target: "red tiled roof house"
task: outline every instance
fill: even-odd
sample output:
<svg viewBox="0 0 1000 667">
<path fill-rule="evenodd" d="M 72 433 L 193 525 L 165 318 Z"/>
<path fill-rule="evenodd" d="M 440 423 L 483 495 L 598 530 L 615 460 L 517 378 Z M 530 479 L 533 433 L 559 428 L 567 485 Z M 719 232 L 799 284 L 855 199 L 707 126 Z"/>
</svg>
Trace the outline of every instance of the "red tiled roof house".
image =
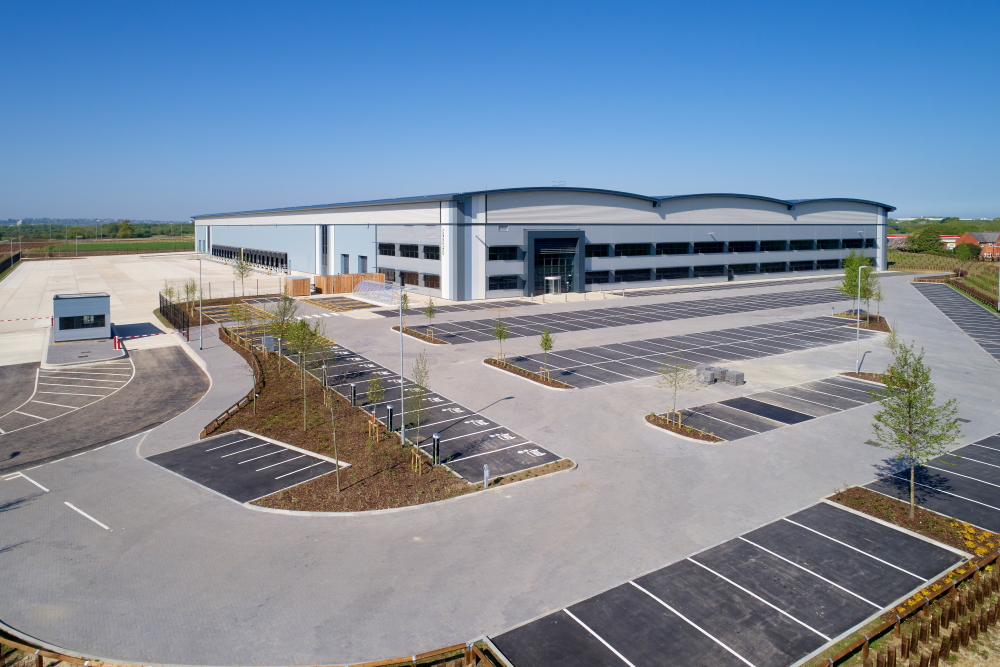
<svg viewBox="0 0 1000 667">
<path fill-rule="evenodd" d="M 981 252 L 980 257 L 983 259 L 1000 259 L 1000 232 L 967 232 L 958 238 L 957 244 L 973 244 L 981 247 Z"/>
</svg>

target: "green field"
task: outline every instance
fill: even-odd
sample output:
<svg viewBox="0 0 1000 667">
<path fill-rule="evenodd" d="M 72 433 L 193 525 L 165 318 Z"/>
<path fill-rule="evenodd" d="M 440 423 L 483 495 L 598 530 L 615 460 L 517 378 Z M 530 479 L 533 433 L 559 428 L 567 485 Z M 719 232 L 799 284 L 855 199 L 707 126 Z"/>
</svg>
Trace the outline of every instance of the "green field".
<svg viewBox="0 0 1000 667">
<path fill-rule="evenodd" d="M 66 243 L 32 249 L 43 252 L 60 252 L 115 251 L 132 250 L 136 251 L 173 250 L 194 250 L 194 239 L 190 241 L 179 241 L 175 240 L 169 241 L 109 241 L 80 243 L 79 247 L 74 243 Z"/>
</svg>

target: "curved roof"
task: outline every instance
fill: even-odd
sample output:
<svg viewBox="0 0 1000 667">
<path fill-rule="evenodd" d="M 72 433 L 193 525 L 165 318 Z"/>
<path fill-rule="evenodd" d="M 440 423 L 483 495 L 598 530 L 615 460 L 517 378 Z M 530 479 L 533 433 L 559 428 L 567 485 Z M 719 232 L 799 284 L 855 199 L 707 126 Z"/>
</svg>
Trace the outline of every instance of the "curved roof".
<svg viewBox="0 0 1000 667">
<path fill-rule="evenodd" d="M 310 211 L 351 207 L 399 204 L 437 201 L 460 200 L 477 195 L 542 191 L 563 191 L 607 194 L 648 201 L 655 207 L 659 207 L 662 202 L 673 200 L 716 197 L 740 198 L 764 201 L 784 205 L 790 210 L 801 204 L 824 202 L 848 202 L 865 204 L 885 208 L 887 213 L 897 209 L 893 206 L 875 201 L 853 198 L 820 198 L 787 200 L 764 196 L 734 193 L 709 193 L 663 196 L 652 196 L 605 189 L 556 186 L 540 186 L 496 189 L 422 196 L 325 204 L 197 215 L 193 219 Z"/>
</svg>

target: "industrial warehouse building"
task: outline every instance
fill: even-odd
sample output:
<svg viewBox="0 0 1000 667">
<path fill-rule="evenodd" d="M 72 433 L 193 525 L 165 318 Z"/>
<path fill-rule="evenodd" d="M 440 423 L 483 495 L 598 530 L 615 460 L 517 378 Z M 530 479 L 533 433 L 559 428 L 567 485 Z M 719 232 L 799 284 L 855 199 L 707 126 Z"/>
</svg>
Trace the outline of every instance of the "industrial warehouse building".
<svg viewBox="0 0 1000 667">
<path fill-rule="evenodd" d="M 221 258 L 244 257 L 255 265 L 277 272 L 298 271 L 319 275 L 382 272 L 388 282 L 407 285 L 411 290 L 456 301 L 528 295 L 554 291 L 582 292 L 607 289 L 609 285 L 648 286 L 733 278 L 739 280 L 801 272 L 834 271 L 852 249 L 862 249 L 880 269 L 886 269 L 886 225 L 891 206 L 868 200 L 836 198 L 789 200 L 738 194 L 710 194 L 655 197 L 616 191 L 561 187 L 508 189 L 195 216 L 197 250 Z"/>
</svg>

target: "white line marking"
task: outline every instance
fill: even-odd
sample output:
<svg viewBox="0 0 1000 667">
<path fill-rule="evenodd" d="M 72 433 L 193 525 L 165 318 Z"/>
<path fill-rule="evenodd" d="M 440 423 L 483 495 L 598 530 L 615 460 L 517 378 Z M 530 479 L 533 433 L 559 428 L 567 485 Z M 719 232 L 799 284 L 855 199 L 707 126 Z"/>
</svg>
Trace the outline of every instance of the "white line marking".
<svg viewBox="0 0 1000 667">
<path fill-rule="evenodd" d="M 718 577 L 735 587 L 767 605 L 780 613 L 828 641 L 832 639 L 773 604 L 750 591 L 717 572 L 698 562 L 689 557 L 688 560 Z"/>
<path fill-rule="evenodd" d="M 267 445 L 271 443 L 263 443 L 258 445 L 248 448 L 220 456 L 224 458 L 262 447 Z"/>
<path fill-rule="evenodd" d="M 737 653 L 731 648 L 670 606 L 647 590 L 633 581 L 629 581 L 630 584 L 647 595 L 706 636 L 744 663 L 752 667 L 756 667 L 750 662 Z"/>
<path fill-rule="evenodd" d="M 97 520 L 88 514 L 84 512 L 70 503 L 69 502 L 65 502 L 66 505 L 75 511 L 107 530 L 111 530 L 108 526 Z"/>
<path fill-rule="evenodd" d="M 275 478 L 276 480 L 302 471 L 320 465 L 325 462 L 318 462 L 291 472 L 290 473 L 286 473 Z"/>
<path fill-rule="evenodd" d="M 36 399 L 28 402 L 34 402 L 52 406 L 60 407 L 73 410 L 80 409 L 73 406 L 69 406 L 42 401 Z"/>
<path fill-rule="evenodd" d="M 49 492 L 49 489 L 48 489 L 39 483 L 25 475 L 21 472 L 19 472 L 5 479 L 8 481 L 15 479 L 19 477 L 25 479 L 36 486 L 41 489 L 45 492 Z"/>
<path fill-rule="evenodd" d="M 924 464 L 926 468 L 934 469 L 939 471 L 969 479 L 985 484 L 1000 488 L 1000 485 L 993 483 L 988 482 L 972 476 L 966 475 L 942 468 L 936 467 L 928 464 Z"/>
<path fill-rule="evenodd" d="M 926 578 L 911 572 L 903 568 L 875 556 L 871 554 L 816 530 L 787 518 L 783 516 L 783 520 L 793 524 L 844 546 L 867 556 L 884 564 L 901 571 L 922 581 L 926 581 Z"/>
<path fill-rule="evenodd" d="M 251 435 L 246 437 L 242 438 L 226 444 L 215 447 L 205 450 L 207 452 L 226 447 L 251 439 Z"/>
<path fill-rule="evenodd" d="M 500 428 L 505 428 L 498 424 L 497 426 L 471 433 L 462 435 L 458 435 L 451 438 L 446 439 L 442 439 L 441 442 L 448 442 L 459 439 L 479 434 L 488 432 Z"/>
<path fill-rule="evenodd" d="M 301 458 L 307 456 L 303 454 L 286 460 L 281 461 L 277 463 L 256 470 L 257 472 L 273 467 Z"/>
<path fill-rule="evenodd" d="M 963 454 L 955 454 L 947 454 L 950 456 L 985 465 L 996 468 L 1000 468 L 1000 466 L 973 458 Z"/>
<path fill-rule="evenodd" d="M 239 462 L 238 465 L 241 465 L 245 463 L 253 461 L 280 453 L 284 451 L 288 451 L 287 449 L 282 448 L 264 455 L 259 456 L 243 461 Z"/>
<path fill-rule="evenodd" d="M 75 375 L 110 375 L 128 377 L 129 373 L 110 373 L 94 371 L 47 371 L 43 370 L 42 372 L 53 373 L 52 377 L 58 377 L 59 373 Z"/>
<path fill-rule="evenodd" d="M 981 441 L 978 442 L 970 443 L 972 445 L 988 449 L 992 451 L 1000 451 L 996 448 L 981 444 L 980 445 Z"/>
<path fill-rule="evenodd" d="M 764 547 L 749 540 L 742 536 L 739 536 L 740 539 L 796 567 L 824 581 L 837 588 L 842 590 L 859 599 L 881 610 L 883 607 L 849 590 L 802 566 L 774 552 L 769 550 Z"/>
<path fill-rule="evenodd" d="M 635 665 L 628 660 L 612 646 L 567 609 L 562 610 L 568 615 L 588 632 L 605 646 L 630 667 L 635 667 Z"/>
<path fill-rule="evenodd" d="M 40 381 L 39 385 L 51 386 L 72 387 L 84 388 L 93 389 L 116 389 L 112 387 L 93 386 L 83 385 L 68 384 L 58 383 L 41 383 Z"/>
<path fill-rule="evenodd" d="M 18 414 L 19 414 L 43 421 L 49 421 L 45 418 L 41 417 L 17 410 L 13 410 L 12 412 Z"/>
<path fill-rule="evenodd" d="M 988 507 L 994 510 L 1000 511 L 1000 507 L 996 507 L 992 505 L 963 496 L 930 486 L 919 482 L 915 482 L 916 485 L 931 489 L 934 491 L 955 497 Z M 889 476 L 908 482 L 910 481 L 906 478 L 894 474 Z"/>
<path fill-rule="evenodd" d="M 758 434 L 762 432 L 753 430 L 746 426 L 732 423 L 715 416 L 699 412 L 694 409 L 690 409 L 690 412 L 697 415 L 726 424 L 733 426 L 740 429 L 750 431 L 751 433 Z"/>
<path fill-rule="evenodd" d="M 38 391 L 37 390 L 36 394 L 49 394 L 62 395 L 83 396 L 96 397 L 101 398 L 105 398 L 112 394 L 104 395 L 98 395 L 81 393 L 69 392 Z M 89 407 L 87 406 L 81 406 L 84 407 Z"/>
</svg>

